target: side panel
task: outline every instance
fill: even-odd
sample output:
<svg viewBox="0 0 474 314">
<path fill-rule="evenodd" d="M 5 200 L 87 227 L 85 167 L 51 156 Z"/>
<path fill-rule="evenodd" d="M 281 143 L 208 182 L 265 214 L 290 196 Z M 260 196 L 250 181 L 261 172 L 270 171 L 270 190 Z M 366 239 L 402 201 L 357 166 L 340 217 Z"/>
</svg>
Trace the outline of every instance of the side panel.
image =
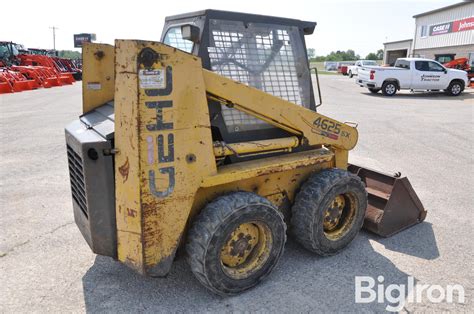
<svg viewBox="0 0 474 314">
<path fill-rule="evenodd" d="M 211 187 L 201 188 L 198 192 L 193 207 L 192 217 L 200 212 L 205 205 L 219 196 L 234 191 L 247 191 L 255 193 L 265 197 L 273 203 L 283 212 L 285 219 L 289 219 L 290 215 L 290 207 L 293 202 L 297 192 L 303 182 L 305 182 L 311 173 L 318 172 L 323 169 L 334 167 L 334 160 L 331 160 L 303 167 L 268 174 Z"/>
<path fill-rule="evenodd" d="M 116 53 L 117 93 L 115 99 L 116 147 L 119 151 L 116 160 L 116 198 L 118 241 L 118 258 L 139 272 L 153 276 L 163 276 L 168 273 L 191 210 L 195 195 L 203 178 L 216 173 L 216 167 L 213 153 L 207 101 L 200 59 L 191 55 L 160 43 L 136 41 L 116 41 Z"/>
<path fill-rule="evenodd" d="M 116 41 L 115 53 L 116 57 L 115 64 L 116 69 L 115 96 L 115 148 L 119 150 L 115 157 L 115 185 L 116 189 L 115 202 L 117 229 L 117 247 L 118 259 L 140 273 L 144 274 L 144 267 L 142 233 L 142 214 L 140 196 L 140 166 L 138 121 L 139 117 L 138 94 L 138 81 L 136 55 L 137 48 L 135 42 L 121 41 Z"/>
<path fill-rule="evenodd" d="M 82 50 L 83 56 L 83 74 L 82 78 L 83 90 L 83 113 L 86 113 L 114 99 L 114 46 L 105 44 L 85 43 Z"/>
</svg>

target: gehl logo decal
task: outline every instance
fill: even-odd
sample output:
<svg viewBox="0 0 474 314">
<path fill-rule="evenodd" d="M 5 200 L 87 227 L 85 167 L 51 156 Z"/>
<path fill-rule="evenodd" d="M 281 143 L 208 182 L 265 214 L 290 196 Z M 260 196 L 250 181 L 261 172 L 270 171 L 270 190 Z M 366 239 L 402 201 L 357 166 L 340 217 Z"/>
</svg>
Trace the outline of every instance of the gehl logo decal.
<svg viewBox="0 0 474 314">
<path fill-rule="evenodd" d="M 153 150 L 154 141 L 157 145 L 158 157 L 156 161 L 159 173 L 164 175 L 168 174 L 168 187 L 163 190 L 158 190 L 155 182 L 156 175 L 154 170 L 149 170 L 148 177 L 149 187 L 152 194 L 160 199 L 168 196 L 174 191 L 175 183 L 175 168 L 173 164 L 174 160 L 174 135 L 171 131 L 174 127 L 173 122 L 164 121 L 163 114 L 163 108 L 173 108 L 173 100 L 168 100 L 164 101 L 157 101 L 145 102 L 147 108 L 156 110 L 156 123 L 146 125 L 147 131 L 156 132 L 156 135 L 147 138 L 148 150 L 148 162 L 154 165 Z M 146 95 L 151 96 L 163 96 L 170 95 L 172 91 L 172 69 L 169 65 L 166 69 L 166 84 L 164 89 L 149 89 L 145 90 Z"/>
</svg>

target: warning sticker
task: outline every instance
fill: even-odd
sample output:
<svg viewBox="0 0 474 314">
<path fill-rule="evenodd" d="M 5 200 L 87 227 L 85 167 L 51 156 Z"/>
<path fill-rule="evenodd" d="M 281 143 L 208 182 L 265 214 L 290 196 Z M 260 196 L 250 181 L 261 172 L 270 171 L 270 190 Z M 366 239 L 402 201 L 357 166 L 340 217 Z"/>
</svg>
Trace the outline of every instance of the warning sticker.
<svg viewBox="0 0 474 314">
<path fill-rule="evenodd" d="M 156 69 L 158 70 L 139 70 L 139 82 L 140 88 L 145 89 L 161 89 L 165 88 L 165 77 L 164 70 L 160 69 Z"/>
</svg>

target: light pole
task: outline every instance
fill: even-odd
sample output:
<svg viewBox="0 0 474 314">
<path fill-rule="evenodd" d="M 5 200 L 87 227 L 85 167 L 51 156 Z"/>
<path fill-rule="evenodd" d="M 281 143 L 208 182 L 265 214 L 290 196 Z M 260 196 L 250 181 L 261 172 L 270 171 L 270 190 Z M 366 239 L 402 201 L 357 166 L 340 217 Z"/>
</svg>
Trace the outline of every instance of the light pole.
<svg viewBox="0 0 474 314">
<path fill-rule="evenodd" d="M 60 28 L 58 28 L 54 26 L 53 26 L 49 28 L 53 30 L 53 47 L 54 53 L 56 56 L 56 52 L 55 39 L 55 31 Z"/>
</svg>

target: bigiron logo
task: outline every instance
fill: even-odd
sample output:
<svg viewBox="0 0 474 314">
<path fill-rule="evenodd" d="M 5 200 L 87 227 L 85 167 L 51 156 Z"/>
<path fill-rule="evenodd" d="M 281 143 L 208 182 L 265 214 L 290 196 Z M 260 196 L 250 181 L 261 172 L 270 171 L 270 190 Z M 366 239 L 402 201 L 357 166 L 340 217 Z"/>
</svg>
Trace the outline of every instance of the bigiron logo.
<svg viewBox="0 0 474 314">
<path fill-rule="evenodd" d="M 401 310 L 408 303 L 423 303 L 427 301 L 433 303 L 465 303 L 465 294 L 464 287 L 458 284 L 442 286 L 441 285 L 419 284 L 415 284 L 414 277 L 408 276 L 406 284 L 389 284 L 385 286 L 385 280 L 384 276 L 377 276 L 377 286 L 376 281 L 373 277 L 367 276 L 355 276 L 355 303 L 359 304 L 376 302 L 379 303 L 388 303 L 385 309 L 388 311 L 397 312 Z"/>
</svg>

